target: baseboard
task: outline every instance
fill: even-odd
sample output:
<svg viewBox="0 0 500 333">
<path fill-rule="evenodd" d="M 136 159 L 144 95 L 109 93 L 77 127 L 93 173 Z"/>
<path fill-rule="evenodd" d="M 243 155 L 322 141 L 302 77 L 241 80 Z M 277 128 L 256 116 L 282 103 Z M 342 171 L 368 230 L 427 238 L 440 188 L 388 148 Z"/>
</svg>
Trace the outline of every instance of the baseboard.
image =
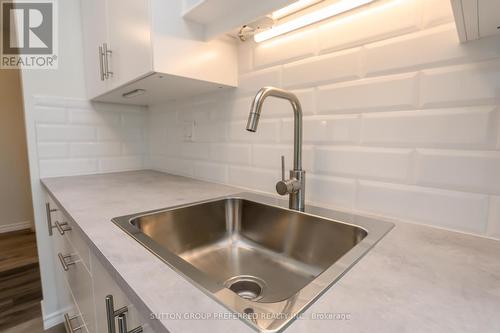
<svg viewBox="0 0 500 333">
<path fill-rule="evenodd" d="M 63 323 L 64 319 L 64 314 L 70 312 L 71 308 L 68 307 L 52 313 L 46 314 L 44 310 L 43 299 L 41 302 L 42 315 L 44 330 L 47 330 L 53 327 L 62 323 Z"/>
<path fill-rule="evenodd" d="M 30 221 L 21 221 L 23 222 L 19 222 L 6 225 L 0 225 L 0 233 L 4 233 L 22 230 L 27 229 L 32 229 L 33 227 L 33 223 Z"/>
</svg>

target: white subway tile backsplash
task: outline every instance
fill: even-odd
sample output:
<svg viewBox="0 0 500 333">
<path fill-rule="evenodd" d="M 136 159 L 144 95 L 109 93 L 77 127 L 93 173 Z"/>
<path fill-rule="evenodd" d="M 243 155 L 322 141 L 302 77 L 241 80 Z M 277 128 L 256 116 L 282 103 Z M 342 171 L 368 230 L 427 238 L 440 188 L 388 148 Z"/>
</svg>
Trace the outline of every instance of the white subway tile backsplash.
<svg viewBox="0 0 500 333">
<path fill-rule="evenodd" d="M 146 112 L 148 107 L 135 105 L 117 104 L 111 103 L 93 102 L 85 101 L 87 100 L 70 99 L 67 105 L 70 108 L 85 108 L 93 110 L 97 112 L 112 112 L 129 113 L 140 114 Z M 84 104 L 80 106 L 77 104 Z M 84 105 L 88 105 L 85 107 Z"/>
<path fill-rule="evenodd" d="M 500 238 L 500 196 L 492 196 L 490 197 L 489 208 L 489 218 L 487 234 L 492 237 L 499 238 Z"/>
<path fill-rule="evenodd" d="M 141 112 L 122 112 L 121 115 L 121 122 L 123 126 L 127 127 L 131 127 L 140 128 L 144 127 L 146 120 L 143 113 Z"/>
<path fill-rule="evenodd" d="M 283 72 L 283 84 L 285 87 L 304 86 L 309 86 L 316 85 L 322 82 L 329 82 L 351 80 L 359 77 L 361 60 L 361 48 L 354 49 L 311 58 L 284 65 Z"/>
<path fill-rule="evenodd" d="M 198 159 L 207 159 L 209 155 L 209 153 L 208 144 L 202 143 L 189 142 L 185 142 L 180 144 L 180 149 L 179 149 L 181 156 L 185 158 Z"/>
<path fill-rule="evenodd" d="M 229 144 L 214 144 L 210 145 L 210 160 L 221 163 L 227 163 L 242 164 L 249 165 L 251 162 L 251 144 Z"/>
<path fill-rule="evenodd" d="M 229 124 L 228 135 L 229 141 L 234 142 L 276 142 L 279 137 L 279 128 L 280 123 L 278 119 L 270 120 L 262 119 L 266 116 L 262 115 L 258 127 L 257 132 L 253 133 L 246 130 L 246 126 L 247 122 L 245 121 L 234 122 Z"/>
<path fill-rule="evenodd" d="M 272 193 L 274 193 L 275 189 L 275 183 L 281 179 L 280 170 L 273 170 L 252 168 L 244 167 L 230 166 L 228 173 L 228 182 L 233 185 L 256 190 Z"/>
<path fill-rule="evenodd" d="M 262 168 L 267 168 L 277 170 L 281 170 L 281 155 L 285 156 L 285 168 L 288 178 L 288 170 L 293 169 L 293 145 L 253 145 L 252 150 L 252 158 L 253 162 L 252 165 Z M 302 162 L 304 170 L 313 170 L 314 160 L 314 151 L 312 147 L 308 146 L 303 146 L 302 153 Z"/>
<path fill-rule="evenodd" d="M 227 113 L 224 113 L 224 118 L 226 121 L 247 119 L 254 96 L 250 95 L 245 97 L 237 98 L 229 100 L 227 104 Z M 263 106 L 267 108 L 267 103 Z"/>
<path fill-rule="evenodd" d="M 180 156 L 181 148 L 182 150 L 182 145 L 176 142 L 172 142 L 170 143 L 160 144 L 156 143 L 150 146 L 152 147 L 151 152 L 152 155 L 162 155 L 172 157 L 176 157 Z M 124 144 L 128 146 L 128 143 Z M 142 145 L 142 142 L 138 142 L 141 143 Z"/>
<path fill-rule="evenodd" d="M 255 94 L 261 88 L 265 86 L 270 86 L 281 87 L 281 67 L 275 67 L 257 71 L 244 74 L 239 76 L 239 80 L 238 91 L 241 93 L 251 94 Z"/>
<path fill-rule="evenodd" d="M 333 116 L 322 116 L 304 117 L 303 122 L 303 141 L 306 143 L 323 143 L 346 144 L 355 144 L 359 142 L 360 130 L 360 119 L 358 115 L 335 115 Z M 282 121 L 281 136 L 281 140 L 285 142 L 293 142 L 293 129 L 294 123 L 292 119 L 287 119 Z"/>
<path fill-rule="evenodd" d="M 484 233 L 486 229 L 488 210 L 488 196 L 484 195 L 433 189 L 422 187 L 391 184 L 366 181 L 359 181 L 356 204 L 357 209 L 411 221 L 443 227 L 453 228 L 478 233 Z"/>
<path fill-rule="evenodd" d="M 318 87 L 318 104 L 319 112 L 334 112 L 341 113 L 346 112 L 380 110 L 385 110 L 403 108 L 412 108 L 416 103 L 416 97 L 417 73 L 411 73 L 375 78 L 371 78 Z"/>
<path fill-rule="evenodd" d="M 61 97 L 50 96 L 38 95 L 34 95 L 33 98 L 34 105 L 38 106 L 37 107 L 41 106 L 54 107 L 65 107 L 67 104 L 67 98 Z"/>
<path fill-rule="evenodd" d="M 122 142 L 121 145 L 121 151 L 122 155 L 142 155 L 147 153 L 149 147 L 148 146 L 145 142 Z M 164 151 L 168 152 L 169 151 L 168 147 L 163 146 L 162 152 Z M 165 145 L 173 145 L 168 143 Z"/>
<path fill-rule="evenodd" d="M 364 178 L 373 178 L 396 181 L 397 182 L 405 182 L 408 180 L 410 168 L 410 158 L 411 150 L 407 149 L 366 148 L 360 147 L 337 147 L 335 148 L 316 148 L 315 153 L 315 171 L 319 173 Z"/>
<path fill-rule="evenodd" d="M 90 143 L 72 143 L 70 146 L 70 156 L 74 157 L 113 156 L 119 156 L 121 153 L 121 142 L 92 142 Z"/>
<path fill-rule="evenodd" d="M 91 141 L 95 140 L 96 136 L 96 130 L 94 127 L 86 126 L 75 126 L 53 125 L 37 125 L 36 129 L 37 133 L 37 138 L 38 142 L 60 142 Z"/>
<path fill-rule="evenodd" d="M 491 131 L 491 125 L 497 113 L 495 107 L 484 106 L 486 107 L 470 107 L 443 109 L 375 113 L 363 115 L 361 139 L 363 144 L 387 146 L 447 147 L 487 147 L 493 145 Z"/>
<path fill-rule="evenodd" d="M 423 31 L 371 44 L 366 46 L 366 70 L 368 74 L 378 74 L 391 71 L 402 70 L 409 70 L 421 68 L 424 66 L 433 66 L 441 63 L 445 63 L 467 58 L 469 54 L 469 48 L 459 42 L 455 24 L 451 23 L 443 26 L 439 26 L 433 29 Z"/>
<path fill-rule="evenodd" d="M 447 67 L 423 71 L 420 83 L 421 100 L 421 104 L 425 106 L 460 105 L 474 105 L 487 103 L 492 104 L 499 101 L 500 97 L 500 61 L 491 61 L 489 62 L 479 63 Z"/>
<path fill-rule="evenodd" d="M 180 122 L 204 122 L 210 120 L 210 110 L 212 107 L 212 103 L 202 103 L 198 104 L 195 104 L 192 109 L 185 106 L 177 108 L 178 112 L 177 113 L 177 120 Z"/>
<path fill-rule="evenodd" d="M 384 39 L 417 30 L 419 27 L 421 20 L 418 9 L 418 0 L 398 0 L 394 1 L 376 2 L 368 8 L 364 7 L 352 12 L 347 13 L 343 16 L 333 18 L 328 22 L 321 24 L 318 28 L 318 34 L 319 46 L 322 51 L 336 50 L 364 44 L 368 42 Z"/>
<path fill-rule="evenodd" d="M 97 127 L 97 140 L 102 141 L 143 141 L 144 139 L 143 128 L 133 128 L 111 127 Z"/>
<path fill-rule="evenodd" d="M 168 157 L 156 155 L 151 155 L 150 160 L 151 168 L 179 175 L 191 177 L 194 176 L 194 168 L 192 160 L 187 160 L 180 158 Z"/>
<path fill-rule="evenodd" d="M 497 111 L 496 116 L 496 122 L 493 122 L 493 126 L 497 141 L 496 144 L 496 149 L 500 150 L 500 111 Z"/>
<path fill-rule="evenodd" d="M 60 158 L 64 158 L 69 156 L 69 144 L 65 143 L 38 143 L 37 149 L 38 153 L 38 157 L 41 159 Z"/>
<path fill-rule="evenodd" d="M 305 57 L 314 55 L 317 47 L 316 32 L 315 30 L 305 30 L 286 35 L 255 45 L 254 51 L 254 65 L 258 68 L 282 63 Z M 248 52 L 252 52 L 250 49 Z"/>
<path fill-rule="evenodd" d="M 64 107 L 50 106 L 37 106 L 35 109 L 35 119 L 36 123 L 41 124 L 62 124 L 67 123 L 68 118 L 66 109 Z"/>
<path fill-rule="evenodd" d="M 352 179 L 310 175 L 308 173 L 306 180 L 306 199 L 312 202 L 336 207 L 340 207 L 349 209 L 353 209 L 354 207 L 356 191 L 356 181 Z"/>
<path fill-rule="evenodd" d="M 194 165 L 194 176 L 198 178 L 210 181 L 218 182 L 219 183 L 223 183 L 227 182 L 227 176 L 228 172 L 227 169 L 228 169 L 227 165 L 203 162 L 195 162 Z"/>
<path fill-rule="evenodd" d="M 433 186 L 485 193 L 500 194 L 500 152 L 496 151 L 465 151 L 431 150 L 419 149 L 417 152 L 417 183 L 422 185 Z"/>
<path fill-rule="evenodd" d="M 95 173 L 98 171 L 96 159 L 41 159 L 39 162 L 39 170 L 41 178 L 48 177 L 65 176 L 83 174 L 88 174 Z"/>
<path fill-rule="evenodd" d="M 215 122 L 196 122 L 194 125 L 194 141 L 199 142 L 220 142 L 225 141 L 226 137 L 226 126 L 225 122 L 221 121 Z"/>
<path fill-rule="evenodd" d="M 73 110 L 69 111 L 70 117 L 70 123 L 74 124 L 91 125 L 98 125 L 115 126 L 119 125 L 120 121 L 120 113 L 116 112 L 96 112 L 93 110 L 83 110 Z"/>
<path fill-rule="evenodd" d="M 139 170 L 144 168 L 143 157 L 141 156 L 122 156 L 118 157 L 113 157 L 103 158 L 99 160 L 99 170 L 102 172 L 112 172 L 134 170 Z"/>
</svg>

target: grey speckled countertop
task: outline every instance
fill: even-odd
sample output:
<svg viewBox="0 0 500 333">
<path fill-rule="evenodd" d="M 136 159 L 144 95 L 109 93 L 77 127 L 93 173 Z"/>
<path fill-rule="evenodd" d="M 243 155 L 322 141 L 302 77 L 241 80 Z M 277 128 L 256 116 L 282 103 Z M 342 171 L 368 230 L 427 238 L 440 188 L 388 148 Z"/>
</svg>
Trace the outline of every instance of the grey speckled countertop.
<svg viewBox="0 0 500 333">
<path fill-rule="evenodd" d="M 330 332 L 500 332 L 500 242 L 423 226 L 401 223 L 396 223 L 396 227 L 339 281 L 306 311 L 302 319 L 295 321 L 285 333 Z M 97 254 L 103 256 L 132 298 L 140 302 L 143 309 L 153 313 L 227 313 L 226 309 L 184 279 L 113 224 L 110 218 L 242 192 L 238 189 L 152 171 L 139 171 L 120 173 L 43 179 L 43 184 L 86 235 Z M 165 320 L 151 326 L 165 328 L 172 333 L 224 332 L 255 332 L 239 320 Z M 347 319 L 314 319 L 322 314 L 348 314 Z"/>
</svg>

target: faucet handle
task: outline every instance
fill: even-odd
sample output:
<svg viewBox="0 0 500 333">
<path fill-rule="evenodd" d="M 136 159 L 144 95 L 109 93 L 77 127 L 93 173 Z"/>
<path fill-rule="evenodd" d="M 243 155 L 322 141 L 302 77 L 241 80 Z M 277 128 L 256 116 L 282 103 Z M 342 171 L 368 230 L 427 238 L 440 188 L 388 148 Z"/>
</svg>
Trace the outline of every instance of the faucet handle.
<svg viewBox="0 0 500 333">
<path fill-rule="evenodd" d="M 282 178 L 281 176 L 282 181 L 285 181 L 285 156 L 283 155 L 281 155 L 281 172 Z"/>
<path fill-rule="evenodd" d="M 286 180 L 285 176 L 285 158 L 282 154 L 281 159 L 281 167 L 282 179 L 276 185 L 276 189 L 279 195 L 286 195 L 288 194 L 297 192 L 301 187 L 301 183 L 296 179 L 295 178 Z"/>
</svg>

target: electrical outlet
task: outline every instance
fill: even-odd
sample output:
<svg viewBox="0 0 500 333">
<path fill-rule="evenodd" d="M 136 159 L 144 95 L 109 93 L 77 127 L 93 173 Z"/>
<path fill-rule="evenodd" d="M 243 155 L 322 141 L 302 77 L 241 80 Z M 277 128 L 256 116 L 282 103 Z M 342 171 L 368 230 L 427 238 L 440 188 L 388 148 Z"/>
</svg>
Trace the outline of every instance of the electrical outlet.
<svg viewBox="0 0 500 333">
<path fill-rule="evenodd" d="M 191 142 L 194 141 L 194 132 L 195 122 L 193 121 L 185 121 L 183 124 L 183 141 L 187 142 Z"/>
</svg>

